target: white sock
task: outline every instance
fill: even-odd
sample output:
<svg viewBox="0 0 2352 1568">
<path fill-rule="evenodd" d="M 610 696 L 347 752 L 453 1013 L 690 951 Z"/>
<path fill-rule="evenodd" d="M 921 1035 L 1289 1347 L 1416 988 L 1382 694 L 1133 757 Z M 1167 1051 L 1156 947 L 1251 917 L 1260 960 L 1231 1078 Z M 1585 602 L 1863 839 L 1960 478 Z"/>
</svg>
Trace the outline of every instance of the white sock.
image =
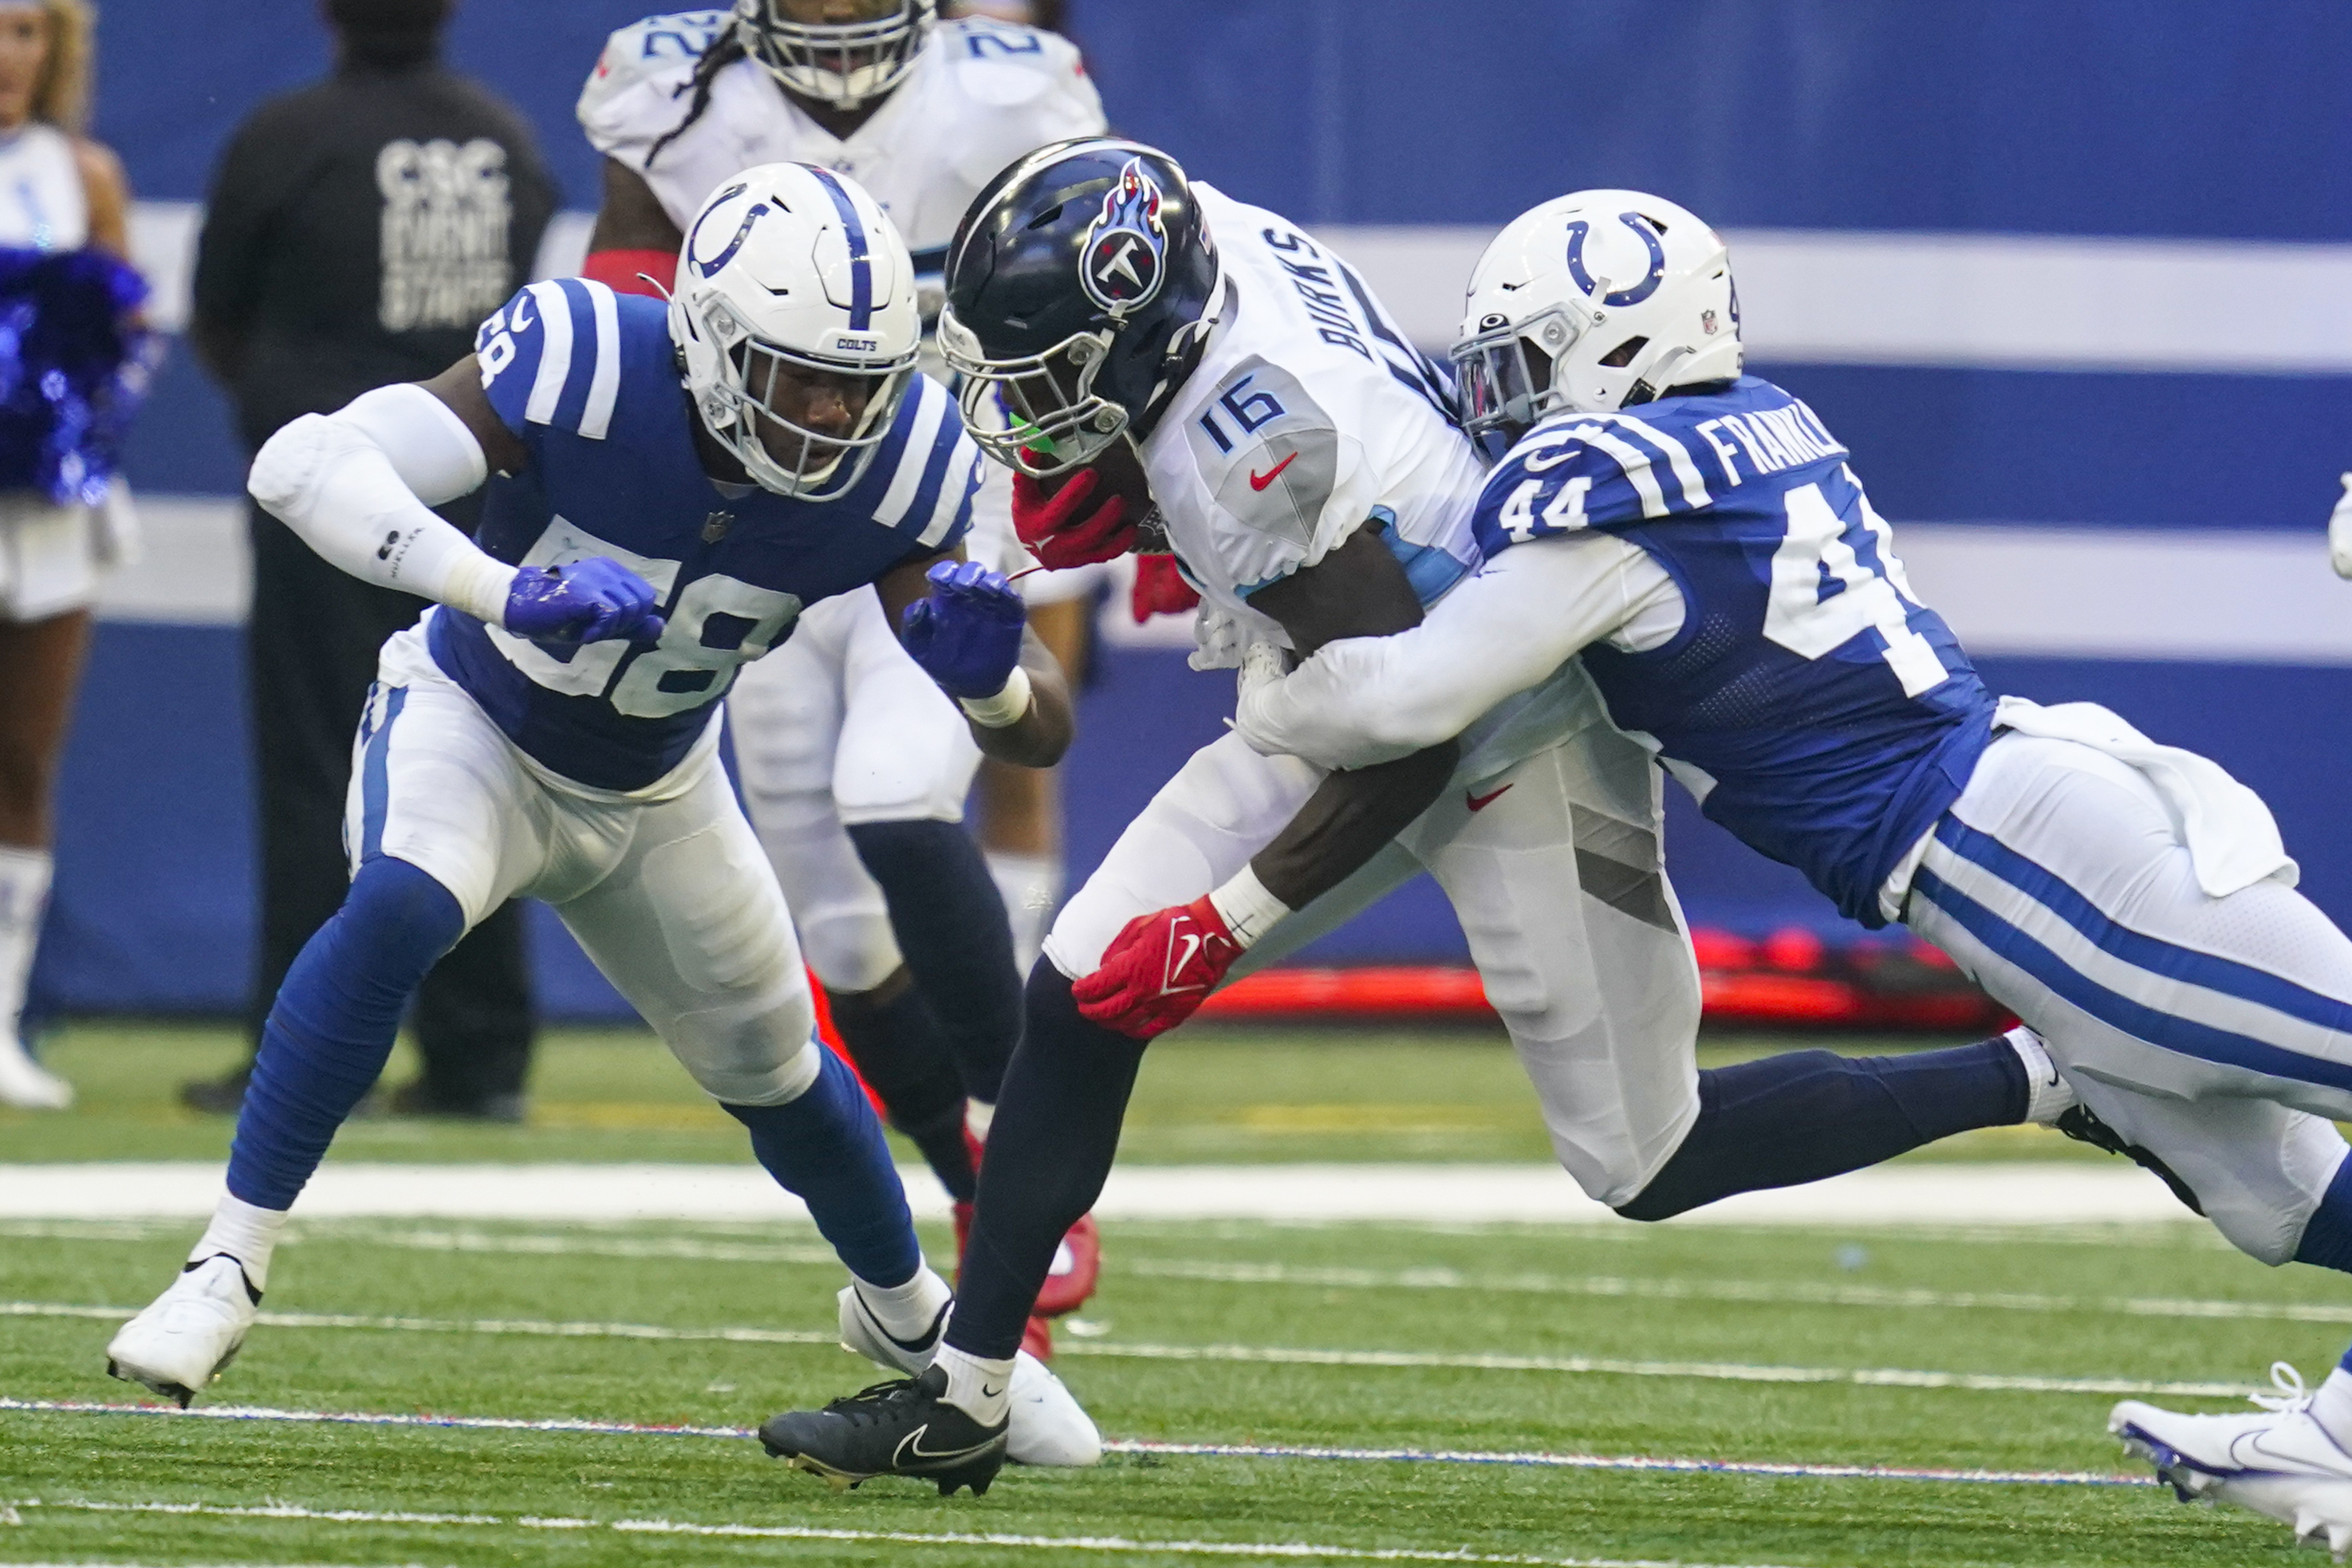
<svg viewBox="0 0 2352 1568">
<path fill-rule="evenodd" d="M 189 1255 L 188 1261 L 194 1263 L 223 1253 L 236 1258 L 256 1291 L 266 1290 L 271 1256 L 289 1212 L 266 1209 L 223 1194 L 208 1228 Z"/>
<path fill-rule="evenodd" d="M 2326 1432 L 2341 1446 L 2352 1440 L 2352 1373 L 2338 1365 L 2325 1380 L 2314 1396 L 2310 1413 Z"/>
<path fill-rule="evenodd" d="M 908 1280 L 898 1287 L 883 1287 L 852 1275 L 852 1281 L 859 1297 L 884 1329 L 896 1340 L 918 1341 L 933 1328 L 952 1296 L 951 1289 L 926 1264 Z"/>
<path fill-rule="evenodd" d="M 2015 1049 L 2027 1074 L 2031 1087 L 2029 1103 L 2023 1122 L 2051 1127 L 2065 1110 L 2080 1103 L 2078 1095 L 2060 1074 L 2042 1040 L 2032 1029 L 2020 1025 L 2001 1037 Z"/>
<path fill-rule="evenodd" d="M 968 1134 L 975 1141 L 984 1145 L 991 1131 L 994 1110 L 993 1103 L 971 1099 L 966 1101 L 965 1126 Z"/>
<path fill-rule="evenodd" d="M 1014 1362 L 975 1357 L 943 1343 L 933 1364 L 945 1372 L 949 1382 L 943 1401 L 957 1405 L 984 1426 L 995 1426 L 1009 1419 L 1009 1389 Z"/>
<path fill-rule="evenodd" d="M 1066 868 L 1060 854 L 1031 854 L 990 849 L 984 852 L 989 869 L 1006 908 L 1013 938 L 1016 965 L 1024 978 L 1033 968 L 1059 903 L 1066 880 Z"/>
<path fill-rule="evenodd" d="M 17 1040 L 23 1003 L 52 878 L 53 858 L 47 851 L 0 845 L 0 1041 L 13 1043 Z"/>
</svg>

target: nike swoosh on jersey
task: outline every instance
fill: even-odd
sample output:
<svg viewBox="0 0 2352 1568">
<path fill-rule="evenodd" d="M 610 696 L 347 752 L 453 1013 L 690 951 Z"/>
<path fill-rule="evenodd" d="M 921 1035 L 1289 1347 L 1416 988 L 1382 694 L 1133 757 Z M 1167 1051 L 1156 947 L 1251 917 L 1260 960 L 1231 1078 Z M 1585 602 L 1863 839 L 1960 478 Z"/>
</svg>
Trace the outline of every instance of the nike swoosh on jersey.
<svg viewBox="0 0 2352 1568">
<path fill-rule="evenodd" d="M 1286 456 L 1270 470 L 1262 476 L 1253 470 L 1249 476 L 1249 482 L 1254 491 L 1262 491 L 1293 462 L 1298 454 L 1295 450 Z"/>
<path fill-rule="evenodd" d="M 1507 784 L 1484 795 L 1470 793 L 1466 796 L 1467 809 L 1473 813 L 1478 813 L 1515 785 Z"/>
<path fill-rule="evenodd" d="M 929 1426 L 927 1423 L 902 1439 L 893 1456 L 894 1466 L 911 1460 L 936 1462 L 954 1460 L 976 1456 L 989 1449 L 997 1439 L 994 1436 L 964 1448 L 943 1451 L 928 1451 L 921 1447 L 921 1439 L 928 1434 Z"/>
</svg>

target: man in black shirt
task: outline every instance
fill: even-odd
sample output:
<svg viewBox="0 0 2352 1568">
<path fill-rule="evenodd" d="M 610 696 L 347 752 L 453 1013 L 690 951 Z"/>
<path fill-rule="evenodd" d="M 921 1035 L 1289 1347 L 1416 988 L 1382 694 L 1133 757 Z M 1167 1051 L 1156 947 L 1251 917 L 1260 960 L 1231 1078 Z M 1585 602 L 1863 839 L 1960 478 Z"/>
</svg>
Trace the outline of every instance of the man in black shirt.
<svg viewBox="0 0 2352 1568">
<path fill-rule="evenodd" d="M 439 66 L 438 39 L 451 0 L 326 0 L 341 48 L 331 78 L 260 106 L 236 132 L 214 181 L 196 266 L 192 337 L 200 357 L 235 401 L 248 452 L 301 414 L 331 411 L 376 385 L 430 378 L 471 351 L 475 327 L 524 281 L 558 195 L 525 120 L 501 100 Z M 359 582 L 323 562 L 278 521 L 254 506 L 248 513 L 255 579 L 247 643 L 262 850 L 262 942 L 252 1033 L 298 952 L 341 903 L 348 879 L 341 842 L 352 737 L 383 639 L 416 620 L 425 601 Z M 395 1110 L 519 1121 L 534 1028 L 519 909 L 511 903 L 475 928 L 425 981 L 414 1014 L 425 1073 L 393 1096 Z M 247 1068 L 225 1079 L 187 1084 L 182 1097 L 197 1109 L 233 1112 L 242 1097 Z M 444 511 L 470 531 L 479 494 Z"/>
</svg>

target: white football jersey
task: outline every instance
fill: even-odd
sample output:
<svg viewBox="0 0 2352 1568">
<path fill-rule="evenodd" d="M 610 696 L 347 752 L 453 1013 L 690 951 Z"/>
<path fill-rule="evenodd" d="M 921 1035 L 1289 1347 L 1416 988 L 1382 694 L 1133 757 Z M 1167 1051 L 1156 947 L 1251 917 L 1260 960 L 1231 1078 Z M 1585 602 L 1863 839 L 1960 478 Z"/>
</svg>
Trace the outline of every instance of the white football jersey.
<svg viewBox="0 0 2352 1568">
<path fill-rule="evenodd" d="M 1375 516 L 1424 604 L 1433 602 L 1480 561 L 1469 525 L 1484 474 L 1480 456 L 1452 418 L 1450 381 L 1410 345 L 1359 277 L 1340 259 L 1278 214 L 1234 201 L 1199 180 L 1190 184 L 1225 274 L 1218 322 L 1200 362 L 1139 450 L 1178 560 L 1211 609 L 1242 621 L 1240 641 L 1288 641 L 1276 625 L 1246 606 L 1249 594 L 1319 560 Z M 1238 662 L 1229 629 L 1211 647 L 1212 615 L 1202 616 L 1202 650 L 1216 664 Z"/>
<path fill-rule="evenodd" d="M 651 17 L 614 33 L 577 104 L 578 118 L 595 149 L 640 173 L 681 232 L 720 183 L 746 167 L 774 162 L 811 163 L 854 177 L 889 213 L 923 272 L 936 273 L 963 213 L 982 186 L 1007 164 L 1046 142 L 1105 132 L 1103 109 L 1075 46 L 1055 35 L 977 17 L 936 25 L 908 75 L 872 116 L 845 140 L 835 137 L 793 103 L 757 60 L 739 59 L 717 74 L 706 112 L 646 166 L 652 146 L 684 121 L 693 101 L 691 81 L 698 58 L 732 25 L 730 12 L 712 9 Z"/>
</svg>

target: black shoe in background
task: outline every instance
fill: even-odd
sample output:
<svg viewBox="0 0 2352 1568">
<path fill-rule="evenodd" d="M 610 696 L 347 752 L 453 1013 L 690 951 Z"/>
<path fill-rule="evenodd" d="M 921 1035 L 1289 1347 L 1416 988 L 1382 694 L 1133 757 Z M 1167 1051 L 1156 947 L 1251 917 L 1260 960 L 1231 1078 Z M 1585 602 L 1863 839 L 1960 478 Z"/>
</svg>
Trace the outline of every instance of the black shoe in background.
<svg viewBox="0 0 2352 1568">
<path fill-rule="evenodd" d="M 188 1109 L 205 1114 L 234 1117 L 239 1113 L 251 1074 L 251 1064 L 249 1060 L 221 1078 L 191 1080 L 182 1083 L 179 1091 L 179 1101 Z"/>
<path fill-rule="evenodd" d="M 401 1117 L 475 1121 L 508 1125 L 521 1125 L 527 1119 L 527 1099 L 520 1093 L 491 1094 L 463 1100 L 446 1099 L 434 1093 L 427 1082 L 420 1078 L 394 1090 L 388 1099 L 388 1113 Z"/>
</svg>

